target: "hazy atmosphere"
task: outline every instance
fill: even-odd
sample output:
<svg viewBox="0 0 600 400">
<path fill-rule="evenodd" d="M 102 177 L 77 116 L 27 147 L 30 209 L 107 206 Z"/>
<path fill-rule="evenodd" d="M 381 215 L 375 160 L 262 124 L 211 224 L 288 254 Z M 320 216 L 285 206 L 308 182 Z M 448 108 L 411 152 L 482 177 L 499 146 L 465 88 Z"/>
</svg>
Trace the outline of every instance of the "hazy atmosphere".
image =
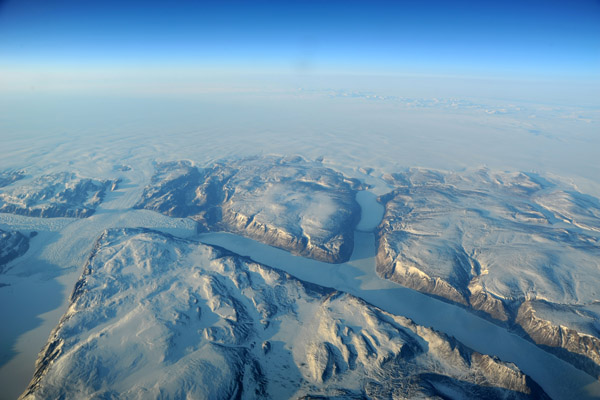
<svg viewBox="0 0 600 400">
<path fill-rule="evenodd" d="M 305 396 L 388 398 L 600 398 L 600 3 L 596 1 L 423 2 L 213 2 L 0 0 L 0 381 L 0 398 L 297 398 Z"/>
</svg>

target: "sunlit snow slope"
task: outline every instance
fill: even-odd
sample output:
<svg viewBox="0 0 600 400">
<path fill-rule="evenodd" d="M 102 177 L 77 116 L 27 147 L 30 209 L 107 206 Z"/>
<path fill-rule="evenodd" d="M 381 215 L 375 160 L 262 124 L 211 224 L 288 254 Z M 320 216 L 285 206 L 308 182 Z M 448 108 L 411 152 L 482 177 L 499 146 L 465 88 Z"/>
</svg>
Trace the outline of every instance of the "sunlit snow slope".
<svg viewBox="0 0 600 400">
<path fill-rule="evenodd" d="M 143 229 L 113 229 L 105 232 L 98 241 L 72 296 L 70 307 L 53 333 L 38 363 L 35 376 L 24 398 L 156 398 L 284 398 L 310 396 L 337 396 L 341 398 L 445 397 L 518 399 L 523 398 L 547 398 L 541 389 L 514 366 L 472 351 L 449 337 L 413 323 L 406 318 L 391 315 L 348 294 L 299 280 L 281 271 L 257 263 L 223 249 Z"/>
<path fill-rule="evenodd" d="M 118 184 L 117 180 L 97 180 L 81 177 L 74 173 L 68 172 L 44 175 L 29 181 L 21 179 L 20 174 L 16 180 L 14 174 L 7 178 L 17 182 L 3 189 L 0 193 L 0 212 L 39 217 L 66 217 L 85 218 L 93 214 L 108 190 L 115 190 Z"/>
<path fill-rule="evenodd" d="M 360 208 L 355 199 L 356 191 L 362 187 L 357 180 L 348 178 L 316 162 L 308 162 L 300 157 L 251 157 L 238 160 L 226 160 L 215 163 L 205 168 L 199 168 L 186 161 L 159 164 L 151 184 L 145 189 L 142 199 L 135 207 L 154 210 L 173 217 L 189 217 L 197 221 L 203 230 L 222 230 L 243 235 L 304 256 L 330 262 L 346 262 L 352 253 L 354 230 L 360 218 Z"/>
<path fill-rule="evenodd" d="M 600 305 L 598 301 L 600 292 L 600 201 L 571 187 L 547 180 L 535 174 L 494 172 L 483 169 L 462 173 L 451 173 L 420 169 L 411 169 L 405 172 L 388 175 L 387 180 L 395 187 L 394 191 L 380 198 L 386 208 L 384 218 L 378 229 L 378 274 L 412 288 L 459 303 L 514 326 L 526 336 L 595 376 L 600 376 Z"/>
</svg>

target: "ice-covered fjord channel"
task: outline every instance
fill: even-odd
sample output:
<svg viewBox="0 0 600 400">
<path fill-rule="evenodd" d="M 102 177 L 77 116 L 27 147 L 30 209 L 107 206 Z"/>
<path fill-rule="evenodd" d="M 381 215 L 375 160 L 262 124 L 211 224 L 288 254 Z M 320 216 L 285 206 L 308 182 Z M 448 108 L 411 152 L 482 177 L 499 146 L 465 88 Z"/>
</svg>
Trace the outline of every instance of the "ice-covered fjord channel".
<svg viewBox="0 0 600 400">
<path fill-rule="evenodd" d="M 239 254 L 247 256 L 258 262 L 280 269 L 303 280 L 352 294 L 388 312 L 410 318 L 418 324 L 431 327 L 452 336 L 478 352 L 496 356 L 504 361 L 513 362 L 525 373 L 532 377 L 553 399 L 589 399 L 600 398 L 600 382 L 528 341 L 505 329 L 458 307 L 381 278 L 375 273 L 375 240 L 373 231 L 383 216 L 383 208 L 376 200 L 376 195 L 364 190 L 357 195 L 357 201 L 361 207 L 362 215 L 355 234 L 355 247 L 350 261 L 342 264 L 330 264 L 297 256 L 285 251 L 237 235 L 226 233 L 207 233 L 199 235 L 199 240 L 207 244 L 217 245 Z"/>
</svg>

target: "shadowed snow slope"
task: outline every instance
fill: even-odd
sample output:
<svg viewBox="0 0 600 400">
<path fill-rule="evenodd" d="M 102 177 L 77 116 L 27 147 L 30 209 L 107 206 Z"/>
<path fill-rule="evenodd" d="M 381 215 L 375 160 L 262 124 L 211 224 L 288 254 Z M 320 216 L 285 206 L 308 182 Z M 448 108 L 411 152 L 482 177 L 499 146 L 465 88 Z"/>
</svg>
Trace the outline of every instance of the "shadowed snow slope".
<svg viewBox="0 0 600 400">
<path fill-rule="evenodd" d="M 411 168 L 407 172 L 389 175 L 386 179 L 397 188 L 391 193 L 380 198 L 386 209 L 384 219 L 378 229 L 377 271 L 382 276 L 412 288 L 456 302 L 487 314 L 497 320 L 518 325 L 517 329 L 538 343 L 595 376 L 600 376 L 600 340 L 598 296 L 600 285 L 600 201 L 532 174 L 492 172 L 484 169 L 459 174 Z"/>
<path fill-rule="evenodd" d="M 3 171 L 0 171 L 0 187 L 8 186 L 14 182 L 15 182 L 24 178 L 25 174 L 23 171 L 19 170 L 7 170 Z"/>
<path fill-rule="evenodd" d="M 25 253 L 29 248 L 29 238 L 18 231 L 5 231 L 0 228 L 0 274 L 3 270 L 3 267 L 9 262 Z"/>
<path fill-rule="evenodd" d="M 222 230 L 246 236 L 300 255 L 328 262 L 343 262 L 348 260 L 352 252 L 354 230 L 360 218 L 360 208 L 355 200 L 356 190 L 360 188 L 358 181 L 346 178 L 339 173 L 324 167 L 320 163 L 308 162 L 299 157 L 256 157 L 217 163 L 207 168 L 199 168 L 186 161 L 158 164 L 156 173 L 136 207 L 154 210 L 175 217 L 190 217 L 197 221 L 204 230 Z"/>
<path fill-rule="evenodd" d="M 83 218 L 91 216 L 102 201 L 107 190 L 114 190 L 119 182 L 110 180 L 99 180 L 82 178 L 73 173 L 64 172 L 42 176 L 31 181 L 20 182 L 0 191 L 0 212 L 37 217 L 68 217 Z"/>
<path fill-rule="evenodd" d="M 70 307 L 53 333 L 38 362 L 35 376 L 23 398 L 224 398 L 296 398 L 306 396 L 336 396 L 346 398 L 407 398 L 422 397 L 499 398 L 504 399 L 547 398 L 541 389 L 514 366 L 470 350 L 453 339 L 399 316 L 393 316 L 351 295 L 299 280 L 283 272 L 257 263 L 223 249 L 143 229 L 114 229 L 105 232 L 98 241 L 72 296 Z"/>
</svg>

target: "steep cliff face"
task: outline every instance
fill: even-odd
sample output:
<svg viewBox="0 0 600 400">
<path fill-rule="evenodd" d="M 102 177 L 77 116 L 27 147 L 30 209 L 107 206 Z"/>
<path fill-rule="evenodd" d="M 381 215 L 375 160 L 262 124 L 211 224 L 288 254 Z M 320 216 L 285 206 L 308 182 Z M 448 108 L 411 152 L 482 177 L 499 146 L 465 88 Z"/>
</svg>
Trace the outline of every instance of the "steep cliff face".
<svg viewBox="0 0 600 400">
<path fill-rule="evenodd" d="M 59 217 L 86 218 L 94 213 L 96 208 L 102 201 L 107 191 L 111 191 L 116 189 L 118 182 L 113 180 L 99 180 L 83 178 L 73 173 L 64 172 L 39 177 L 27 182 L 20 182 L 0 191 L 0 212 L 17 214 L 27 216 L 48 218 Z"/>
<path fill-rule="evenodd" d="M 598 312 L 591 306 L 598 298 L 597 289 L 600 285 L 600 201 L 573 189 L 532 174 L 491 172 L 487 170 L 470 171 L 459 174 L 417 169 L 385 177 L 395 190 L 379 199 L 385 206 L 385 214 L 377 233 L 378 252 L 377 269 L 380 275 L 409 287 L 455 302 L 484 313 L 499 321 L 518 324 L 534 342 L 549 348 L 558 348 L 557 353 L 597 377 L 600 356 L 597 344 L 600 331 L 594 327 L 598 320 Z M 539 307 L 537 300 L 545 302 L 544 322 L 534 316 L 533 308 L 525 305 L 532 300 Z M 571 317 L 563 321 L 558 310 L 562 308 L 572 309 Z M 575 358 L 588 361 L 574 362 Z"/>
<path fill-rule="evenodd" d="M 516 322 L 534 342 L 547 348 L 570 362 L 577 367 L 586 371 L 600 379 L 600 344 L 598 323 L 600 315 L 596 313 L 591 313 L 583 307 L 566 306 L 537 301 L 526 301 L 520 307 L 516 318 Z M 588 320 L 588 326 L 594 327 L 589 334 L 587 328 L 581 325 L 581 320 Z M 571 314 L 570 321 L 561 321 L 561 317 L 566 313 Z"/>
<path fill-rule="evenodd" d="M 141 229 L 108 230 L 99 240 L 73 293 L 70 307 L 51 336 L 38 361 L 36 374 L 23 398 L 213 398 L 309 398 L 322 396 L 348 398 L 490 398 L 507 399 L 548 398 L 540 388 L 513 365 L 472 351 L 453 339 L 399 316 L 391 315 L 351 295 L 301 281 L 285 273 L 218 248 Z"/>
<path fill-rule="evenodd" d="M 202 229 L 230 231 L 308 257 L 329 262 L 342 262 L 348 260 L 352 252 L 354 230 L 360 218 L 360 209 L 355 200 L 356 190 L 360 189 L 359 183 L 317 163 L 310 163 L 300 158 L 257 157 L 218 163 L 206 168 L 199 168 L 186 161 L 158 164 L 156 173 L 136 207 L 153 210 L 175 217 L 188 217 L 197 221 Z"/>
</svg>

